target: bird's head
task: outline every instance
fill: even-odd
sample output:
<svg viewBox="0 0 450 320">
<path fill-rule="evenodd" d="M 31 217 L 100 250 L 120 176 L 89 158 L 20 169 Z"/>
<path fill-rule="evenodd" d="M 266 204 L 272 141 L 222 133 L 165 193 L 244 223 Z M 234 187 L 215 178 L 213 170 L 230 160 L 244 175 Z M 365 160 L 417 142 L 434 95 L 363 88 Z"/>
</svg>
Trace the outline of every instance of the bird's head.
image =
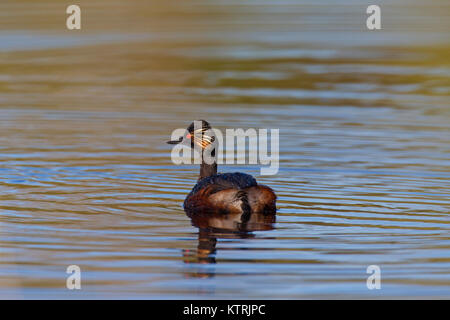
<svg viewBox="0 0 450 320">
<path fill-rule="evenodd" d="M 186 142 L 190 144 L 191 148 L 198 147 L 202 149 L 206 149 L 206 148 L 214 143 L 215 139 L 214 133 L 210 125 L 207 121 L 203 120 L 196 120 L 190 124 L 187 128 L 185 134 L 177 140 L 166 141 L 169 144 L 177 144 Z"/>
</svg>

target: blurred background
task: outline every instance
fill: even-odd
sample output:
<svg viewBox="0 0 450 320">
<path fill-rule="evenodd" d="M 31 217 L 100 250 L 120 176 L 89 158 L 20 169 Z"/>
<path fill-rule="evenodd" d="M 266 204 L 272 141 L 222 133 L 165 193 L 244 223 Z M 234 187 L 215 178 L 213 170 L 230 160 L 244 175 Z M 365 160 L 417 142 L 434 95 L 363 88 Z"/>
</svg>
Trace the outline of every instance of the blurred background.
<svg viewBox="0 0 450 320">
<path fill-rule="evenodd" d="M 444 0 L 422 1 L 261 1 L 118 1 L 2 0 L 0 4 L 0 298 L 123 298 L 185 299 L 270 298 L 450 298 L 449 180 L 450 176 L 450 109 L 449 2 Z M 255 175 L 258 180 L 273 187 L 279 196 L 277 222 L 244 236 L 205 231 L 183 214 L 182 201 L 195 183 L 198 172 L 197 166 L 174 166 L 170 159 L 170 146 L 165 144 L 173 130 L 202 117 L 218 128 L 280 128 L 280 172 L 274 176 L 259 176 L 258 165 L 220 166 L 219 171 L 243 171 Z M 66 290 L 66 267 L 76 263 L 82 270 L 82 290 Z M 372 3 L 381 6 L 381 30 L 369 31 L 366 27 L 366 7 Z M 66 8 L 73 3 L 81 7 L 81 30 L 66 30 Z M 368 290 L 366 268 L 372 264 L 382 267 L 382 290 Z"/>
</svg>

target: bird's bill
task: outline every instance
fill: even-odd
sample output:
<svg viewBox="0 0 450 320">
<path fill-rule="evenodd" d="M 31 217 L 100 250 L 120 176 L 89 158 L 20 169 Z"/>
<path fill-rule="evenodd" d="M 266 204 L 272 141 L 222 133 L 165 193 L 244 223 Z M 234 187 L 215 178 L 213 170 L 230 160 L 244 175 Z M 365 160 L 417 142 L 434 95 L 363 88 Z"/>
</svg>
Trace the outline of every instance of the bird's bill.
<svg viewBox="0 0 450 320">
<path fill-rule="evenodd" d="M 173 140 L 167 141 L 167 144 L 178 144 L 182 142 L 183 138 L 184 137 L 180 137 L 180 139 L 178 140 Z"/>
</svg>

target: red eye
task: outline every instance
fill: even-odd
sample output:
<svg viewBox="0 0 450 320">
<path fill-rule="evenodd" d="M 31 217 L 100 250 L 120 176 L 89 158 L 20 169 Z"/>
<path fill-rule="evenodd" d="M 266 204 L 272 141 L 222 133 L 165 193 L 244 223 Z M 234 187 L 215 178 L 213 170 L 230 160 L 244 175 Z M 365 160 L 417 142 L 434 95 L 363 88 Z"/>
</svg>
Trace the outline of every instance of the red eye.
<svg viewBox="0 0 450 320">
<path fill-rule="evenodd" d="M 192 136 L 188 133 L 186 136 L 187 139 L 190 139 L 191 137 Z"/>
</svg>

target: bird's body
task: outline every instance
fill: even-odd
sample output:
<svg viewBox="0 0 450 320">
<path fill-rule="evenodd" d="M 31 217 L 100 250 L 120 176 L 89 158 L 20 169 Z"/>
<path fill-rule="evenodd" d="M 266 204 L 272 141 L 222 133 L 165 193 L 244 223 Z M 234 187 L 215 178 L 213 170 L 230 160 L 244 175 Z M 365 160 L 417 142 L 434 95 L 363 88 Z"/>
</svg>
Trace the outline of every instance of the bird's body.
<svg viewBox="0 0 450 320">
<path fill-rule="evenodd" d="M 188 215 L 198 212 L 223 213 L 246 213 L 250 214 L 251 212 L 268 213 L 276 211 L 275 205 L 276 197 L 272 189 L 264 185 L 258 185 L 255 179 L 250 175 L 237 172 L 233 173 L 216 174 L 202 179 L 197 183 L 184 201 L 184 208 Z"/>
<path fill-rule="evenodd" d="M 202 161 L 200 168 L 200 177 L 197 183 L 188 195 L 184 202 L 184 209 L 189 216 L 199 213 L 224 214 L 233 213 L 231 214 L 241 213 L 243 220 L 248 219 L 252 213 L 274 214 L 276 210 L 276 195 L 270 187 L 258 184 L 255 178 L 250 175 L 238 172 L 217 174 L 217 166 L 216 162 L 208 163 Z M 196 142 L 201 148 L 203 160 L 203 151 L 215 139 L 207 136 L 209 143 L 205 144 L 204 139 L 194 141 L 194 127 L 192 123 L 188 128 L 188 133 L 185 138 L 192 139 L 192 148 Z M 206 129 L 211 129 L 208 123 L 201 119 L 202 125 L 200 128 L 204 133 Z M 179 143 L 183 140 L 171 141 L 168 143 Z"/>
</svg>

